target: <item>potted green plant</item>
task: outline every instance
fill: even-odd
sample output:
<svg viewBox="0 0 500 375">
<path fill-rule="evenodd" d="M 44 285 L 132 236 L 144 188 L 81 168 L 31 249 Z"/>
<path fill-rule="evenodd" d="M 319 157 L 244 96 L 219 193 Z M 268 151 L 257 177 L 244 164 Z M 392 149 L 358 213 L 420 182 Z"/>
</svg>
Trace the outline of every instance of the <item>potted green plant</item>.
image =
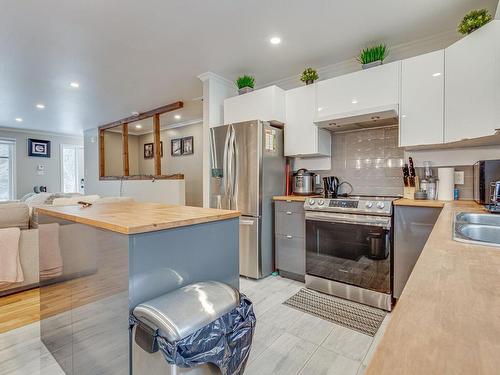
<svg viewBox="0 0 500 375">
<path fill-rule="evenodd" d="M 316 80 L 319 78 L 317 71 L 309 67 L 304 70 L 300 78 L 301 81 L 306 83 L 306 85 L 312 84 Z"/>
<path fill-rule="evenodd" d="M 239 95 L 240 95 L 253 91 L 254 88 L 255 78 L 249 75 L 244 75 L 239 77 L 238 77 L 236 81 L 236 86 L 238 87 L 238 91 Z"/>
<path fill-rule="evenodd" d="M 380 65 L 381 65 L 388 54 L 388 50 L 385 44 L 381 44 L 375 46 L 369 47 L 362 50 L 357 58 L 357 61 L 362 64 L 362 68 L 365 69 Z"/>
<path fill-rule="evenodd" d="M 473 10 L 466 14 L 458 26 L 458 32 L 465 35 L 469 34 L 483 26 L 492 20 L 492 16 L 487 9 L 480 9 L 478 10 Z"/>
</svg>

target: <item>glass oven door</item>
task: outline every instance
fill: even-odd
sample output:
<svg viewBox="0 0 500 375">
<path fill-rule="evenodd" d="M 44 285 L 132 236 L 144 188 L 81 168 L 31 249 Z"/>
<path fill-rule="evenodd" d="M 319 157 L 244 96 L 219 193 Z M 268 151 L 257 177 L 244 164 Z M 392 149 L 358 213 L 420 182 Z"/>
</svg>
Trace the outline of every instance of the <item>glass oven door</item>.
<svg viewBox="0 0 500 375">
<path fill-rule="evenodd" d="M 336 281 L 387 294 L 391 294 L 391 244 L 392 240 L 391 217 L 384 217 L 364 215 L 328 213 L 306 212 L 306 274 Z"/>
</svg>

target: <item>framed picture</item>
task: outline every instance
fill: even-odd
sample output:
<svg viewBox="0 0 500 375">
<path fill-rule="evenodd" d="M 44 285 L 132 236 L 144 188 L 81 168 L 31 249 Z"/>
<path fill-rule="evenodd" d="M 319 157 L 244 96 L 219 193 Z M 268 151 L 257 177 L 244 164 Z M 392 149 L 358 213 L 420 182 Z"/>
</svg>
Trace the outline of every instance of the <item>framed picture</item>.
<svg viewBox="0 0 500 375">
<path fill-rule="evenodd" d="M 154 143 L 145 143 L 144 146 L 144 159 L 150 159 L 154 158 Z M 160 141 L 160 156 L 163 157 L 163 143 L 164 142 Z"/>
<path fill-rule="evenodd" d="M 194 153 L 194 143 L 193 136 L 189 136 L 182 139 L 182 155 L 190 155 Z"/>
<path fill-rule="evenodd" d="M 28 156 L 50 158 L 51 154 L 50 155 L 51 151 L 50 147 L 51 143 L 50 141 L 34 139 L 29 138 L 28 141 Z"/>
<path fill-rule="evenodd" d="M 182 139 L 180 138 L 178 139 L 172 139 L 171 142 L 171 155 L 174 156 L 181 156 L 182 154 Z"/>
</svg>

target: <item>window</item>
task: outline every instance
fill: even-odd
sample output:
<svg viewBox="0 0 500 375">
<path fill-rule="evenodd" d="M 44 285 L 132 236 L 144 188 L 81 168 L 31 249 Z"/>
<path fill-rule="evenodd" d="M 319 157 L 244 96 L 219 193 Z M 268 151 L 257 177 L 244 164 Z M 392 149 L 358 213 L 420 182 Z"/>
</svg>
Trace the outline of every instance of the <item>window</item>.
<svg viewBox="0 0 500 375">
<path fill-rule="evenodd" d="M 10 140 L 0 139 L 0 201 L 10 200 L 15 199 L 15 191 L 14 172 L 15 164 L 14 157 L 15 145 L 15 141 Z"/>
<path fill-rule="evenodd" d="M 74 192 L 84 193 L 83 166 L 83 147 L 76 145 L 61 145 L 61 190 L 65 193 L 76 193 Z"/>
</svg>

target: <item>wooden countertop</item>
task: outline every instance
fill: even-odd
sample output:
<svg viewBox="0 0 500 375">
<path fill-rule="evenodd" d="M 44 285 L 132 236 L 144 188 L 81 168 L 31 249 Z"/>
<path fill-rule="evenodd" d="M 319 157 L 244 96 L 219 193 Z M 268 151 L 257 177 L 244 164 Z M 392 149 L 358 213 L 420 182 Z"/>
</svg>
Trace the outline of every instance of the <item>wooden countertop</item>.
<svg viewBox="0 0 500 375">
<path fill-rule="evenodd" d="M 406 206 L 421 207 L 440 208 L 444 207 L 445 203 L 447 203 L 446 201 L 432 200 L 418 200 L 402 198 L 397 200 L 396 200 L 392 203 L 396 206 Z M 466 202 L 470 202 L 468 201 L 463 201 Z"/>
<path fill-rule="evenodd" d="M 433 375 L 498 374 L 500 367 L 500 278 L 500 248 L 463 243 L 452 240 L 452 225 L 455 212 L 483 212 L 482 206 L 470 201 L 456 201 L 445 203 L 440 215 L 395 308 L 385 333 L 366 372 L 367 375 L 398 375 L 419 374 Z"/>
<path fill-rule="evenodd" d="M 124 203 L 114 203 L 94 205 L 84 209 L 79 206 L 48 206 L 35 208 L 38 213 L 93 226 L 124 234 L 133 234 L 149 232 L 229 219 L 239 217 L 240 213 L 236 211 L 223 210 L 185 206 L 179 206 L 151 203 L 128 202 Z"/>
<path fill-rule="evenodd" d="M 297 195 L 279 196 L 275 196 L 274 195 L 273 200 L 278 201 L 282 201 L 301 202 L 306 202 L 304 201 L 308 198 L 315 197 L 320 197 L 322 196 L 317 194 L 315 195 L 303 196 Z"/>
</svg>

